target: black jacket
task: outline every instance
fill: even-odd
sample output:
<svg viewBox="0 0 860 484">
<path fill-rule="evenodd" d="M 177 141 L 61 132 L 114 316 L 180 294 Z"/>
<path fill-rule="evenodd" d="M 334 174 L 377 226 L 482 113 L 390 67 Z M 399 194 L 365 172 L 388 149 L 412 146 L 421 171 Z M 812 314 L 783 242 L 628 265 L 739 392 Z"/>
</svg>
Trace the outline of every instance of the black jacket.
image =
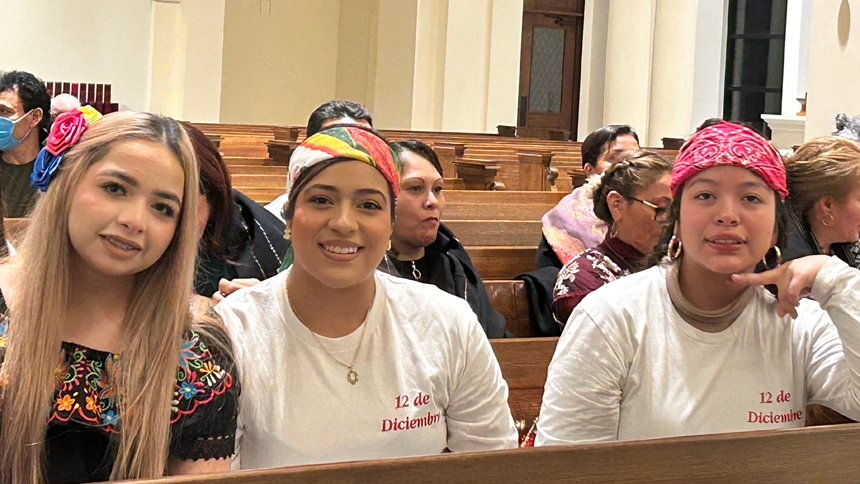
<svg viewBox="0 0 860 484">
<path fill-rule="evenodd" d="M 791 214 L 787 230 L 786 246 L 783 252 L 783 261 L 788 261 L 809 255 L 816 255 L 821 253 L 818 243 L 806 219 Z M 849 265 L 856 268 L 860 268 L 860 242 L 853 243 L 839 243 L 831 245 L 831 249 L 834 255 L 845 262 Z"/>
<path fill-rule="evenodd" d="M 425 254 L 432 251 L 441 254 L 445 273 L 443 278 L 436 277 L 430 278 L 442 281 L 434 284 L 441 289 L 460 298 L 466 299 L 472 309 L 485 332 L 489 338 L 501 338 L 506 336 L 506 322 L 503 316 L 492 307 L 487 292 L 479 275 L 465 249 L 450 230 L 444 224 L 440 224 L 435 241 L 425 250 Z M 409 277 L 409 275 L 397 270 L 390 262 L 394 259 L 394 254 L 386 254 L 386 259 L 381 263 L 381 268 L 395 275 Z"/>
<path fill-rule="evenodd" d="M 198 294 L 209 297 L 217 291 L 220 278 L 255 278 L 261 281 L 276 275 L 290 242 L 284 239 L 285 224 L 273 214 L 237 190 L 233 190 L 234 200 L 234 230 L 240 249 L 237 257 L 231 262 L 222 261 L 201 250 L 198 254 L 197 268 L 195 275 L 195 290 Z"/>
</svg>

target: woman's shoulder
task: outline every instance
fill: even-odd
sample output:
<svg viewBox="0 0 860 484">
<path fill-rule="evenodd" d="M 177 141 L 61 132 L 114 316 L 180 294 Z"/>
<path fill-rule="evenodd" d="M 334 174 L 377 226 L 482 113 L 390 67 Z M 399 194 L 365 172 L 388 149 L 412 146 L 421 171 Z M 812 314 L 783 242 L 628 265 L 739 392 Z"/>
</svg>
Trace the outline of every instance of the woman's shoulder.
<svg viewBox="0 0 860 484">
<path fill-rule="evenodd" d="M 238 315 L 250 313 L 265 313 L 280 310 L 279 302 L 285 292 L 285 280 L 289 271 L 285 271 L 277 275 L 263 281 L 258 284 L 240 289 L 230 295 L 215 306 L 214 310 L 226 320 L 225 315 L 231 314 Z"/>
<path fill-rule="evenodd" d="M 218 396 L 226 395 L 235 400 L 238 396 L 239 389 L 235 371 L 235 365 L 230 340 L 225 330 L 216 324 L 195 324 L 184 333 L 180 347 L 172 407 L 171 422 L 175 422 L 182 417 L 190 415 L 214 401 Z"/>
</svg>

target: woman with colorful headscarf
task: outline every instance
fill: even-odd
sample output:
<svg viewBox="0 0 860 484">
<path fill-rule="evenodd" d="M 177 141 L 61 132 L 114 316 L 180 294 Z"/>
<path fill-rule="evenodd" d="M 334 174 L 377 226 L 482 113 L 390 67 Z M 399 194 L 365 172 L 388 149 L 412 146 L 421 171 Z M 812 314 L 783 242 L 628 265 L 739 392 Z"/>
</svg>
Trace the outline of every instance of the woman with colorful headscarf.
<svg viewBox="0 0 860 484">
<path fill-rule="evenodd" d="M 290 159 L 286 216 L 294 254 L 293 265 L 276 276 L 232 295 L 215 307 L 231 331 L 244 388 L 240 417 L 241 441 L 238 448 L 243 469 L 434 454 L 448 449 L 455 452 L 515 448 L 518 436 L 507 403 L 508 389 L 491 348 L 468 303 L 435 287 L 378 272 L 392 232 L 395 199 L 399 190 L 398 162 L 385 140 L 367 128 L 341 126 L 324 130 L 304 140 Z"/>
<path fill-rule="evenodd" d="M 860 418 L 860 274 L 836 257 L 809 256 L 780 265 L 779 245 L 784 241 L 786 174 L 780 155 L 761 137 L 744 127 L 723 122 L 694 134 L 681 149 L 673 167 L 671 186 L 674 198 L 671 211 L 667 263 L 607 284 L 585 298 L 575 309 L 561 338 L 548 373 L 535 445 L 654 438 L 696 434 L 803 427 L 807 404 L 822 404 L 854 419 Z M 753 273 L 763 258 L 770 271 Z M 778 300 L 762 286 L 777 286 Z"/>
</svg>

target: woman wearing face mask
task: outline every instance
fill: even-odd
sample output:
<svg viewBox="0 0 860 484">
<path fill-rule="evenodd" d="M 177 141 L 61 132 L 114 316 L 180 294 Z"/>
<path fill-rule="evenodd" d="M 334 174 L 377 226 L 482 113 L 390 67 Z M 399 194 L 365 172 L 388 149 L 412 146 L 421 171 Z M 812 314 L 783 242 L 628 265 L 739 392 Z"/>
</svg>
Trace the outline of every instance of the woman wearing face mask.
<svg viewBox="0 0 860 484">
<path fill-rule="evenodd" d="M 658 243 L 662 229 L 669 215 L 668 210 L 671 200 L 670 181 L 672 164 L 659 154 L 647 151 L 631 152 L 605 172 L 593 196 L 595 215 L 610 227 L 607 237 L 595 248 L 586 250 L 566 264 L 560 272 L 554 289 L 553 312 L 557 323 L 563 328 L 573 310 L 585 296 L 607 283 L 644 268 L 647 257 Z"/>
<path fill-rule="evenodd" d="M 236 423 L 238 383 L 231 371 L 230 345 L 225 333 L 216 323 L 192 324 L 189 305 L 196 248 L 198 169 L 191 145 L 182 127 L 171 119 L 144 113 L 114 113 L 90 125 L 79 111 L 59 115 L 34 170 L 33 184 L 45 193 L 37 203 L 23 241 L 13 262 L 8 318 L 0 321 L 0 367 L 2 426 L 0 432 L 0 482 L 88 482 L 115 479 L 138 479 L 230 469 Z"/>
<path fill-rule="evenodd" d="M 860 286 L 860 273 L 835 257 L 809 256 L 780 265 L 778 247 L 784 239 L 786 183 L 784 166 L 778 153 L 762 137 L 741 126 L 723 122 L 697 132 L 683 145 L 673 166 L 671 187 L 674 195 L 668 233 L 673 235 L 667 249 L 671 261 L 608 284 L 585 298 L 572 313 L 549 368 L 535 445 L 639 439 L 725 432 L 803 427 L 806 404 L 820 403 L 856 420 L 860 415 L 860 332 L 860 307 L 856 303 Z M 764 257 L 772 270 L 757 274 L 753 272 Z M 760 285 L 776 285 L 778 300 Z"/>
<path fill-rule="evenodd" d="M 29 178 L 32 173 L 35 159 L 47 136 L 50 125 L 48 114 L 50 107 L 50 98 L 46 90 L 44 82 L 27 72 L 10 71 L 0 73 L 0 153 L 0 183 L 4 187 L 3 200 L 6 207 L 8 217 L 24 217 L 29 214 L 35 203 L 37 192 L 29 185 Z"/>
<path fill-rule="evenodd" d="M 232 295 L 214 308 L 229 326 L 243 382 L 239 453 L 243 469 L 435 454 L 448 449 L 454 452 L 514 448 L 518 438 L 507 403 L 508 390 L 490 346 L 468 304 L 436 288 L 376 271 L 388 246 L 394 219 L 394 201 L 400 188 L 397 161 L 386 142 L 371 130 L 353 126 L 328 128 L 304 140 L 291 157 L 289 169 L 287 217 L 294 254 L 293 265 L 278 275 Z"/>
<path fill-rule="evenodd" d="M 442 167 L 434 151 L 428 145 L 416 140 L 405 140 L 391 145 L 402 164 L 401 191 L 397 200 L 396 215 L 391 242 L 391 252 L 386 255 L 381 268 L 404 277 L 433 285 L 468 302 L 488 337 L 495 338 L 505 337 L 505 319 L 492 306 L 481 279 L 464 248 L 449 229 L 440 222 L 445 206 Z"/>
<path fill-rule="evenodd" d="M 788 242 L 784 258 L 790 260 L 807 255 L 816 254 L 836 255 L 851 266 L 860 268 L 860 186 L 860 144 L 847 139 L 833 136 L 825 136 L 810 140 L 801 146 L 786 162 L 787 179 L 790 195 L 786 201 L 791 212 L 791 222 L 788 234 Z"/>
</svg>

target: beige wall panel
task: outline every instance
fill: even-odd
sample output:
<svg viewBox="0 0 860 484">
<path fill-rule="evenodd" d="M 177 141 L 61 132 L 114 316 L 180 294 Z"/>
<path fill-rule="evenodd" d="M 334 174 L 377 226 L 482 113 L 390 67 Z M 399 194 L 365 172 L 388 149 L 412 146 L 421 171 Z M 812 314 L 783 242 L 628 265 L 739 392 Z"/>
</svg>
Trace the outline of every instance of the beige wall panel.
<svg viewBox="0 0 860 484">
<path fill-rule="evenodd" d="M 857 82 L 860 77 L 860 0 L 814 0 L 812 7 L 812 12 L 808 67 L 808 95 L 806 125 L 806 139 L 831 133 L 835 130 L 834 117 L 840 113 L 845 113 L 852 117 L 860 114 L 860 91 L 857 87 Z"/>
<path fill-rule="evenodd" d="M 606 73 L 603 124 L 629 124 L 634 127 L 643 139 L 648 139 L 650 106 L 652 52 L 656 6 L 656 0 L 626 0 L 622 1 L 611 1 L 609 8 L 606 59 Z"/>
<path fill-rule="evenodd" d="M 82 2 L 47 0 L 2 0 L 3 43 L 2 70 L 16 69 L 28 71 L 47 81 L 106 83 L 112 84 L 112 99 L 128 109 L 143 110 L 149 109 L 150 47 L 152 0 L 89 0 Z"/>
<path fill-rule="evenodd" d="M 376 67 L 375 96 L 373 106 L 374 126 L 383 129 L 410 129 L 412 121 L 413 87 L 415 61 L 417 1 L 379 0 L 379 11 Z"/>
<path fill-rule="evenodd" d="M 643 146 L 657 147 L 662 146 L 661 137 L 683 137 L 688 134 L 693 101 L 693 93 L 696 37 L 697 1 L 685 0 L 657 0 L 651 72 L 651 85 L 648 136 L 640 139 Z"/>
<path fill-rule="evenodd" d="M 221 123 L 285 124 L 304 125 L 309 114 L 320 104 L 333 98 L 335 94 L 337 64 L 339 0 L 271 0 L 271 8 L 261 13 L 261 7 L 269 4 L 258 0 L 228 0 L 225 9 L 224 46 L 221 103 Z"/>
</svg>

